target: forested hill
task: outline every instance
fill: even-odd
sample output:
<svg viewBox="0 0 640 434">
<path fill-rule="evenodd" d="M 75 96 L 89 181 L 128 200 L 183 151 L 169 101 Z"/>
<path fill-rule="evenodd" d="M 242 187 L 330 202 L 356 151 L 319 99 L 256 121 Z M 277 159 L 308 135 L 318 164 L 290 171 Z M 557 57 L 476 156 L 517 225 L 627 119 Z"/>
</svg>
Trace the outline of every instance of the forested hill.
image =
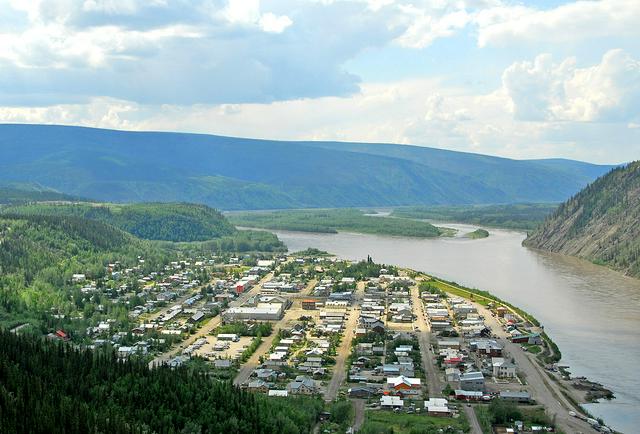
<svg viewBox="0 0 640 434">
<path fill-rule="evenodd" d="M 563 201 L 612 167 L 566 160 L 515 160 L 415 146 L 325 142 L 294 142 L 259 140 L 181 133 L 132 132 L 61 126 L 0 124 L 0 182 L 31 182 L 70 194 L 107 202 L 185 202 L 202 203 L 224 210 L 253 209 L 357 207 L 448 204 L 471 204 Z"/>
<path fill-rule="evenodd" d="M 25 215 L 45 215 L 72 216 L 101 221 L 121 229 L 143 239 L 188 242 L 210 240 L 233 234 L 237 232 L 234 226 L 218 211 L 203 205 L 175 203 L 152 203 L 117 205 L 113 204 L 75 203 L 70 204 L 48 203 L 39 203 L 14 206 L 4 208 L 4 212 Z"/>
<path fill-rule="evenodd" d="M 88 350 L 78 350 L 64 344 L 44 341 L 40 337 L 18 336 L 6 331 L 0 331 L 0 431 L 10 433 L 93 433 L 233 433 L 294 434 L 311 432 L 323 405 L 319 398 L 298 398 L 276 399 L 236 389 L 230 383 L 213 381 L 203 372 L 182 367 L 174 370 L 165 366 L 150 370 L 143 361 L 118 361 L 112 352 L 93 353 Z"/>
<path fill-rule="evenodd" d="M 79 198 L 73 196 L 47 189 L 41 189 L 26 185 L 22 185 L 18 186 L 0 186 L 0 205 L 5 204 L 20 204 L 33 202 L 54 201 L 68 201 L 79 200 Z"/>
<path fill-rule="evenodd" d="M 594 182 L 565 203 L 534 232 L 525 241 L 525 245 L 542 249 L 576 256 L 609 266 L 633 276 L 640 277 L 640 162 L 634 162 L 625 167 L 616 169 Z"/>
</svg>

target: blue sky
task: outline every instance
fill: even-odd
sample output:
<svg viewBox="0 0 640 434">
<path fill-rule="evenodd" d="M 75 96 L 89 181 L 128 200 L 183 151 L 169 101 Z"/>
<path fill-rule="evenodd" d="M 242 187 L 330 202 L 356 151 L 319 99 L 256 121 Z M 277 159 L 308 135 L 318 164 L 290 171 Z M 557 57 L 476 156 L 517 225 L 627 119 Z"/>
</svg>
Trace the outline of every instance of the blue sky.
<svg viewBox="0 0 640 434">
<path fill-rule="evenodd" d="M 55 123 L 138 130 L 168 130 L 293 140 L 339 140 L 411 144 L 519 158 L 565 157 L 604 163 L 616 163 L 640 158 L 640 4 L 638 0 L 579 1 L 428 0 L 174 0 L 0 0 L 0 122 Z"/>
</svg>

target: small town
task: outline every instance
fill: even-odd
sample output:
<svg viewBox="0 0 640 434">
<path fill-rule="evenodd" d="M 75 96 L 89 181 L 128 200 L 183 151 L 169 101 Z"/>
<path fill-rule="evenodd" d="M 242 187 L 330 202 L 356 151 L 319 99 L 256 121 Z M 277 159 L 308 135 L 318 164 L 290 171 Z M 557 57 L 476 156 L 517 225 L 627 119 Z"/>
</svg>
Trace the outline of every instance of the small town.
<svg viewBox="0 0 640 434">
<path fill-rule="evenodd" d="M 359 432 L 366 421 L 369 426 L 382 426 L 402 432 L 403 426 L 416 423 L 436 432 L 513 433 L 562 432 L 610 432 L 604 424 L 583 413 L 577 404 L 607 392 L 585 379 L 572 379 L 566 368 L 555 363 L 557 349 L 536 321 L 506 303 L 415 271 L 376 264 L 370 257 L 365 261 L 346 261 L 313 249 L 295 254 L 194 257 L 172 262 L 159 270 L 149 272 L 141 256 L 136 267 L 124 269 L 119 262 L 109 263 L 103 280 L 91 281 L 82 273 L 70 276 L 86 309 L 78 324 L 91 324 L 85 328 L 55 330 L 48 337 L 91 349 L 110 348 L 122 359 L 140 358 L 151 367 L 166 365 L 172 368 L 193 365 L 205 368 L 212 378 L 230 381 L 239 388 L 275 399 L 297 395 L 315 396 L 326 403 L 317 425 L 318 432 Z"/>
</svg>

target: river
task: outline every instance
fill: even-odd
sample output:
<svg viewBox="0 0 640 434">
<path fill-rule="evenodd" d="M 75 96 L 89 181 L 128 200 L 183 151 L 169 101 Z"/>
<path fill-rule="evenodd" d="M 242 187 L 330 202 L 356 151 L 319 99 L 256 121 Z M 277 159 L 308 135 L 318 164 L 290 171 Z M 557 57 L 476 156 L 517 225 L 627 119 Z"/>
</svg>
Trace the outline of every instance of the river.
<svg viewBox="0 0 640 434">
<path fill-rule="evenodd" d="M 603 418 L 608 425 L 624 433 L 640 433 L 640 281 L 578 259 L 531 250 L 520 245 L 526 235 L 520 232 L 493 229 L 489 238 L 473 240 L 462 237 L 431 239 L 419 239 L 346 233 L 330 234 L 318 234 L 282 231 L 274 231 L 292 252 L 312 247 L 327 251 L 346 259 L 363 259 L 370 254 L 375 261 L 419 270 L 471 287 L 487 290 L 533 314 L 545 327 L 547 332 L 559 346 L 563 355 L 562 364 L 569 365 L 574 376 L 585 376 L 611 389 L 617 395 L 615 400 L 585 406 L 593 415 Z M 478 227 L 456 224 L 441 224 L 467 234 Z"/>
</svg>

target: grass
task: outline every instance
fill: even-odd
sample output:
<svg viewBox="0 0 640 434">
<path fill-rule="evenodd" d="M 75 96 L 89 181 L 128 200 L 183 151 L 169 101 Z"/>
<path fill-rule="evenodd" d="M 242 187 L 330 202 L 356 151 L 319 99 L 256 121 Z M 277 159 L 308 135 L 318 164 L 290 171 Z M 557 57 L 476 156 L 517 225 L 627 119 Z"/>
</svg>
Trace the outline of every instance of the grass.
<svg viewBox="0 0 640 434">
<path fill-rule="evenodd" d="M 322 210 L 296 210 L 235 213 L 227 214 L 228 219 L 234 224 L 239 226 L 277 230 L 286 230 L 321 233 L 335 233 L 339 231 L 422 238 L 445 236 L 451 236 L 450 230 L 438 228 L 427 222 L 389 217 L 366 215 L 363 211 L 355 209 L 326 209 Z"/>
<path fill-rule="evenodd" d="M 492 416 L 487 406 L 474 406 L 473 410 L 479 423 L 482 430 L 483 434 L 492 434 Z"/>
<path fill-rule="evenodd" d="M 434 417 L 423 414 L 417 414 L 395 413 L 390 411 L 380 410 L 382 411 L 367 410 L 365 416 L 365 421 L 360 432 L 366 434 L 392 432 L 395 434 L 408 434 L 414 432 L 426 433 L 433 432 L 435 433 L 450 426 L 464 431 L 466 428 L 465 424 L 457 419 L 449 418 Z"/>
<path fill-rule="evenodd" d="M 525 344 L 527 343 L 521 345 L 528 349 L 527 350 L 527 351 L 533 354 L 539 354 L 542 350 L 542 349 L 539 345 L 529 344 Z"/>
</svg>

